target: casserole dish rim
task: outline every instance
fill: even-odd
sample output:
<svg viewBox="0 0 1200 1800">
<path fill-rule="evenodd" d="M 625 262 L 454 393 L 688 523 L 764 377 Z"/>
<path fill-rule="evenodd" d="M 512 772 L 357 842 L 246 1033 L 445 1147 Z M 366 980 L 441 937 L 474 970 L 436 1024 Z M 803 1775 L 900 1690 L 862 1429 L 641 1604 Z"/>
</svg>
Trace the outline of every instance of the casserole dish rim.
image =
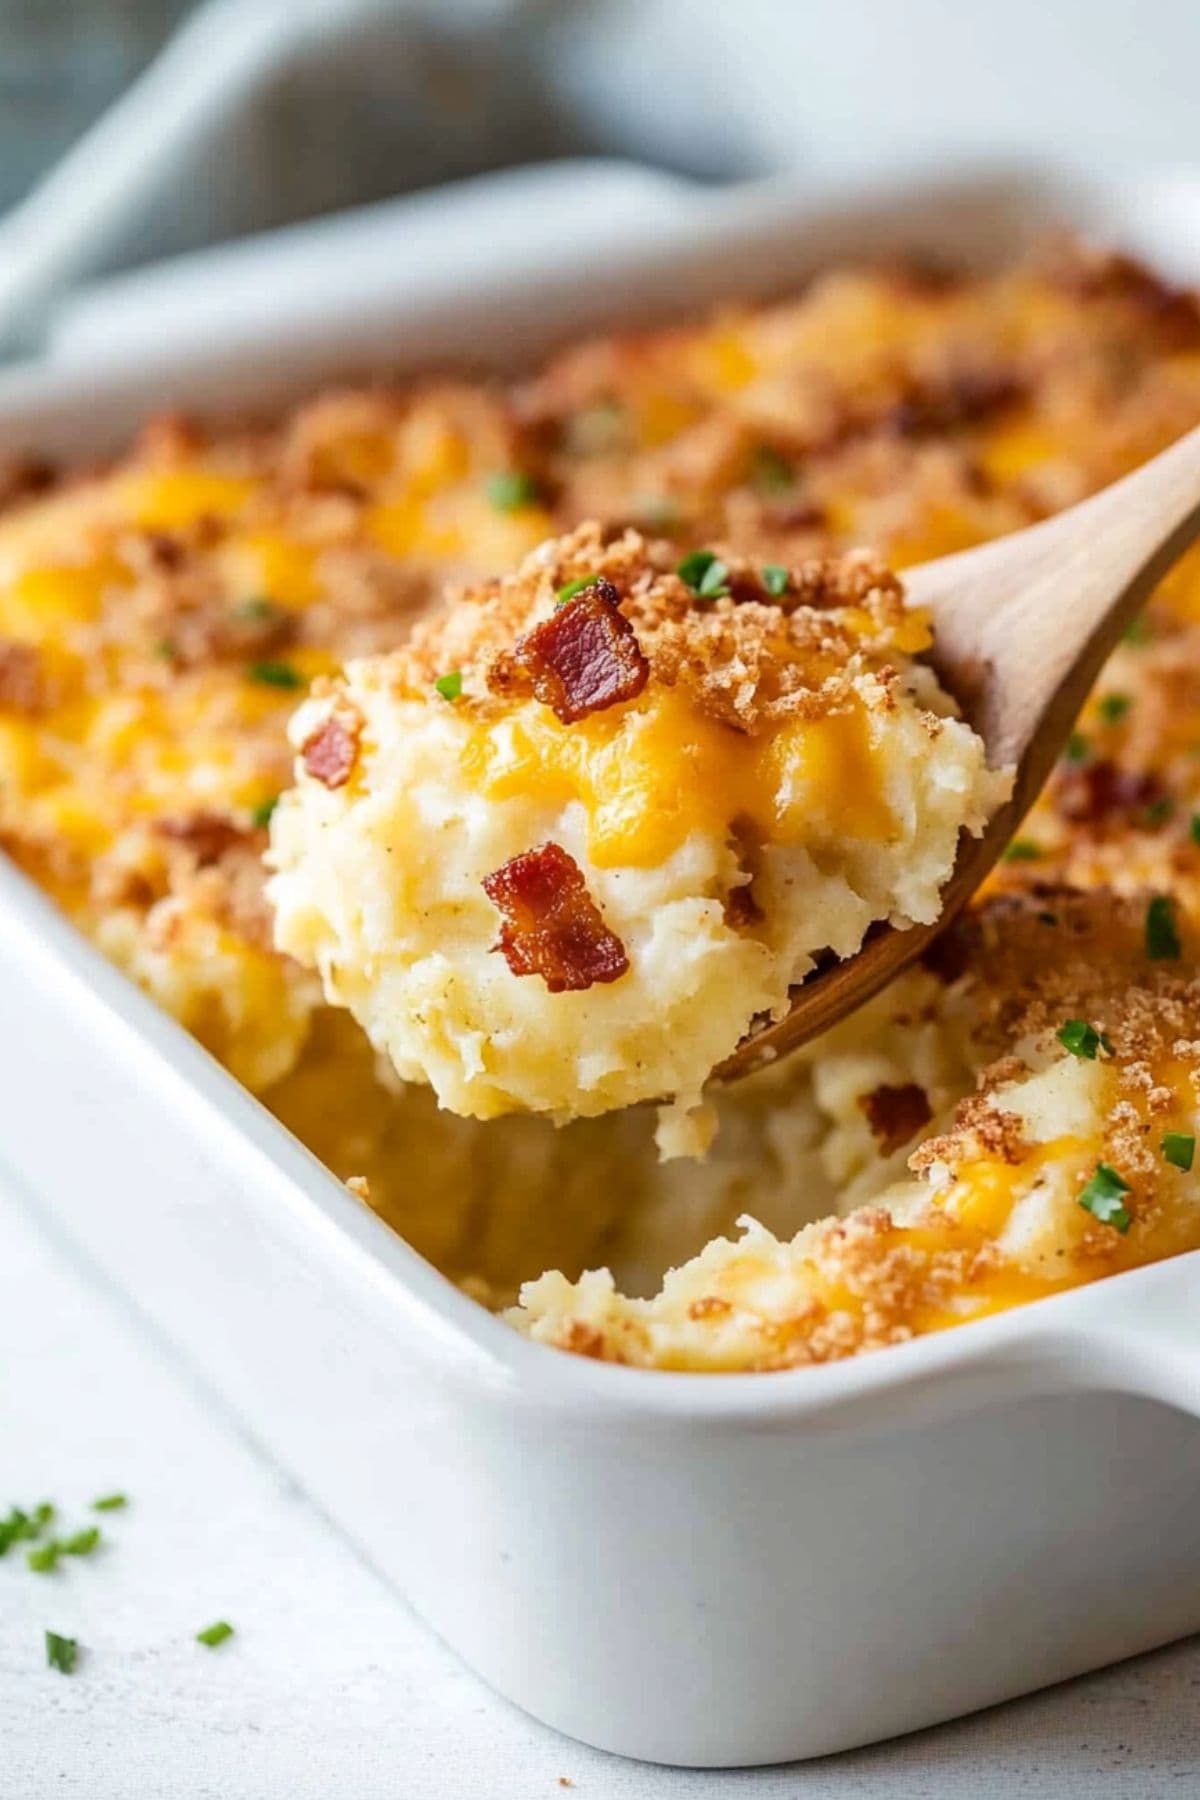
<svg viewBox="0 0 1200 1800">
<path fill-rule="evenodd" d="M 857 1415 L 899 1393 L 939 1384 L 951 1371 L 1048 1359 L 1075 1385 L 1128 1387 L 1132 1372 L 1113 1371 L 1101 1342 L 1121 1324 L 1119 1313 L 1150 1311 L 1169 1271 L 1200 1281 L 1200 1249 L 995 1314 L 839 1362 L 752 1373 L 644 1369 L 597 1361 L 529 1341 L 460 1290 L 366 1207 L 184 1029 L 96 950 L 30 879 L 0 857 L 0 902 L 5 930 L 11 925 L 101 1008 L 100 1030 L 125 1030 L 163 1073 L 264 1162 L 297 1218 L 322 1231 L 397 1303 L 412 1303 L 471 1354 L 473 1365 L 505 1398 L 562 1412 L 586 1399 L 594 1410 L 663 1420 L 802 1423 Z M 900 170 L 883 181 L 854 180 L 809 192 L 791 176 L 711 192 L 680 183 L 679 221 L 672 231 L 657 212 L 608 260 L 611 291 L 599 296 L 602 310 L 654 323 L 664 279 L 691 259 L 715 261 L 748 239 L 763 253 L 772 233 L 791 226 L 813 268 L 828 263 L 828 255 L 804 249 L 805 232 L 852 223 L 856 208 L 877 217 L 895 206 L 903 242 L 905 197 L 916 214 L 999 201 L 1083 229 L 1113 201 L 1113 235 L 1133 223 L 1139 196 L 1191 200 L 1200 262 L 1200 175 L 1184 171 L 1106 176 L 1040 162 L 1022 166 L 984 163 L 941 180 L 924 168 Z M 324 380 L 344 378 L 343 351 L 365 332 L 352 307 L 323 329 L 301 313 L 270 342 L 251 334 L 206 352 L 192 347 L 163 361 L 119 359 L 97 374 L 71 362 L 23 366 L 0 374 L 0 438 L 20 450 L 46 447 L 38 432 L 88 408 L 144 415 L 152 389 L 158 410 L 178 399 L 195 407 L 195 383 L 228 389 L 271 348 L 285 392 L 312 386 L 312 360 L 328 342 L 333 360 Z M 415 290 L 395 303 L 382 325 L 376 298 L 368 309 L 365 338 L 382 329 L 419 336 L 447 295 Z M 798 276 L 775 268 L 766 284 L 722 276 L 674 312 L 694 311 L 717 294 L 731 298 L 794 285 Z M 499 271 L 495 283 L 471 290 L 467 312 L 503 302 L 538 281 L 536 266 Z M 628 298 L 627 285 L 640 260 L 659 296 L 647 314 Z M 274 371 L 251 408 L 280 403 Z M 562 291 L 567 297 L 588 279 L 586 254 Z M 350 371 L 375 353 L 356 344 Z M 589 254 L 604 251 L 602 220 Z M 915 243 L 937 226 L 917 222 Z M 230 409 L 218 402 L 207 410 L 217 418 Z M 861 254 L 887 254 L 866 241 Z"/>
</svg>

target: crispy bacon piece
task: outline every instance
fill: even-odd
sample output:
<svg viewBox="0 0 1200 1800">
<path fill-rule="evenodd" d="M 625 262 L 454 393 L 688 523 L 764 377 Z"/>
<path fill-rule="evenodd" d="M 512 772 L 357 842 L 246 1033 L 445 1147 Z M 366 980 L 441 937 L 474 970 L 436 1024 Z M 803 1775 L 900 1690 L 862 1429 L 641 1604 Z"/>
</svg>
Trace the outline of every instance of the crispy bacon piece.
<svg viewBox="0 0 1200 1800">
<path fill-rule="evenodd" d="M 153 824 L 154 833 L 189 850 L 198 867 L 207 867 L 218 862 L 231 848 L 245 841 L 246 831 L 226 814 L 202 810 L 191 814 L 166 816 L 156 819 Z"/>
<path fill-rule="evenodd" d="M 359 726 L 357 721 L 335 711 L 322 721 L 301 745 L 301 760 L 307 773 L 330 789 L 340 788 L 348 781 L 356 763 L 359 745 Z"/>
<path fill-rule="evenodd" d="M 517 642 L 515 658 L 531 677 L 536 698 L 551 708 L 563 723 L 571 723 L 635 697 L 644 689 L 650 670 L 632 627 L 619 610 L 620 595 L 612 583 L 600 577 Z"/>
<path fill-rule="evenodd" d="M 1165 796 L 1162 784 L 1157 775 L 1124 769 L 1111 760 L 1102 759 L 1093 762 L 1069 765 L 1058 772 L 1054 792 L 1054 803 L 1061 817 L 1072 823 L 1088 826 L 1098 826 L 1109 822 L 1122 823 L 1129 814 L 1143 812 Z"/>
<path fill-rule="evenodd" d="M 898 1085 L 882 1084 L 870 1094 L 860 1097 L 859 1104 L 879 1145 L 883 1155 L 890 1155 L 911 1139 L 919 1129 L 932 1119 L 932 1109 L 924 1091 L 916 1082 Z"/>
<path fill-rule="evenodd" d="M 0 711 L 6 710 L 33 715 L 42 709 L 45 699 L 42 663 L 38 649 L 34 646 L 0 638 Z"/>
<path fill-rule="evenodd" d="M 613 982 L 626 972 L 630 964 L 621 940 L 609 930 L 588 891 L 578 863 L 560 845 L 549 842 L 513 858 L 483 879 L 484 891 L 503 916 L 499 940 L 493 948 L 502 953 L 515 976 L 540 975 L 551 993 L 587 990 L 592 984 Z"/>
</svg>

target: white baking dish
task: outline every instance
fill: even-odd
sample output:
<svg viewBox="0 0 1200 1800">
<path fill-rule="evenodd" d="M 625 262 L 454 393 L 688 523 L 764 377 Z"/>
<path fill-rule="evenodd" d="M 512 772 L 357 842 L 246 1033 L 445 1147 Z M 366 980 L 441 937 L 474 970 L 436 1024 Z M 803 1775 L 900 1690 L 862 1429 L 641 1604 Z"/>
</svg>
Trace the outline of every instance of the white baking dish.
<svg viewBox="0 0 1200 1800">
<path fill-rule="evenodd" d="M 1200 1258 L 1191 1255 L 850 1364 L 762 1376 L 683 1376 L 606 1367 L 529 1344 L 466 1299 L 371 1215 L 193 1042 L 100 959 L 19 875 L 0 868 L 0 1160 L 18 1183 L 161 1330 L 470 1665 L 502 1693 L 558 1728 L 608 1749 L 675 1763 L 730 1765 L 817 1755 L 944 1719 L 1164 1642 L 1200 1626 Z M 1094 228 L 1200 277 L 1200 178 L 1099 184 L 1023 175 L 814 202 L 777 189 L 682 196 L 613 242 L 597 205 L 564 258 L 545 242 L 459 290 L 451 272 L 358 307 L 352 280 L 329 316 L 280 315 L 268 344 L 250 336 L 172 363 L 17 371 L 0 382 L 0 434 L 7 446 L 89 454 L 124 439 L 146 407 L 180 399 L 242 408 L 353 365 L 512 358 L 567 330 L 786 285 L 828 257 L 903 247 L 953 254 L 1005 254 L 1051 218 Z"/>
</svg>

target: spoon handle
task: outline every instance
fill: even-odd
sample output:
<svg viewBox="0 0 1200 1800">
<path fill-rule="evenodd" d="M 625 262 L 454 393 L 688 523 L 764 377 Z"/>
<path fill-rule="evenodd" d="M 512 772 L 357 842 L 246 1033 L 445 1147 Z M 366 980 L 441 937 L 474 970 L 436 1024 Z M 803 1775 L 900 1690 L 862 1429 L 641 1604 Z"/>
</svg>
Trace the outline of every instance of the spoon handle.
<svg viewBox="0 0 1200 1800">
<path fill-rule="evenodd" d="M 932 610 L 935 640 L 932 658 L 941 678 L 985 740 L 992 764 L 1014 763 L 1017 773 L 1011 816 L 1018 820 L 1041 789 L 1105 660 L 1149 592 L 1200 533 L 1200 427 L 1142 467 L 1072 509 L 1013 536 L 914 569 L 906 579 L 911 600 Z"/>
</svg>

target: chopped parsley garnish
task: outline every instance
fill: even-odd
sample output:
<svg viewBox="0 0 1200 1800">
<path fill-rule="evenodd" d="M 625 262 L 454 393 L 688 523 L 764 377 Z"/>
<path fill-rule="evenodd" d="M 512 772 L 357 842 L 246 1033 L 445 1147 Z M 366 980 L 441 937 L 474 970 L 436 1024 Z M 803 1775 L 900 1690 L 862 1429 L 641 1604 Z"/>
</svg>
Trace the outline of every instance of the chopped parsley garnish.
<svg viewBox="0 0 1200 1800">
<path fill-rule="evenodd" d="M 254 828 L 263 829 L 268 827 L 281 796 L 276 794 L 260 802 L 251 809 L 251 822 Z M 116 1504 L 124 1504 L 123 1496 L 115 1496 Z M 96 1508 L 103 1510 L 99 1502 L 95 1502 Z"/>
<path fill-rule="evenodd" d="M 292 665 L 281 661 L 268 660 L 251 663 L 246 669 L 247 678 L 258 684 L 285 690 L 295 690 L 304 685 L 303 678 Z"/>
<path fill-rule="evenodd" d="M 795 478 L 795 469 L 791 461 L 770 445 L 757 446 L 753 454 L 751 468 L 751 481 L 756 488 L 766 492 L 780 492 L 792 486 Z"/>
<path fill-rule="evenodd" d="M 1171 795 L 1163 795 L 1145 807 L 1143 815 L 1143 822 L 1148 826 L 1153 827 L 1163 823 L 1173 814 L 1175 802 Z"/>
<path fill-rule="evenodd" d="M 703 598 L 714 599 L 728 595 L 729 589 L 727 584 L 728 568 L 712 551 L 702 549 L 689 553 L 677 566 L 677 574 L 696 595 Z"/>
<path fill-rule="evenodd" d="M 455 669 L 440 677 L 434 683 L 435 689 L 442 698 L 448 702 L 452 703 L 460 697 L 463 687 L 463 679 L 461 670 Z"/>
<path fill-rule="evenodd" d="M 1191 818 L 1190 825 L 1190 836 L 1193 843 L 1200 845 L 1200 813 L 1194 813 Z"/>
<path fill-rule="evenodd" d="M 514 512 L 534 503 L 538 497 L 538 484 L 533 476 L 520 470 L 507 470 L 494 473 L 487 481 L 487 496 L 492 506 L 501 512 Z"/>
<path fill-rule="evenodd" d="M 106 1512 L 123 1509 L 128 1503 L 128 1498 L 123 1492 L 114 1492 L 100 1497 L 92 1502 L 92 1510 Z"/>
<path fill-rule="evenodd" d="M 51 1539 L 45 1543 L 37 1545 L 26 1553 L 27 1566 L 34 1572 L 43 1573 L 52 1572 L 57 1566 L 63 1547 L 59 1540 Z"/>
<path fill-rule="evenodd" d="M 266 597 L 256 596 L 237 603 L 233 608 L 233 617 L 249 621 L 267 621 L 281 617 L 283 609 L 274 601 Z"/>
<path fill-rule="evenodd" d="M 234 1634 L 234 1627 L 228 1622 L 224 1620 L 219 1620 L 196 1633 L 196 1641 L 210 1648 L 218 1646 Z"/>
<path fill-rule="evenodd" d="M 566 583 L 557 590 L 556 609 L 564 605 L 585 589 L 594 584 L 597 578 L 593 575 L 588 575 Z"/>
<path fill-rule="evenodd" d="M 1091 749 L 1085 734 L 1073 731 L 1068 738 L 1064 751 L 1064 760 L 1073 763 L 1080 763 L 1086 760 Z"/>
<path fill-rule="evenodd" d="M 1196 1140 L 1193 1134 L 1171 1132 L 1164 1135 L 1161 1141 L 1161 1149 L 1163 1157 L 1168 1163 L 1185 1172 L 1191 1171 L 1193 1165 Z"/>
<path fill-rule="evenodd" d="M 79 1647 L 77 1640 L 63 1636 L 47 1629 L 44 1633 L 47 1665 L 65 1674 L 73 1673 L 76 1665 Z"/>
<path fill-rule="evenodd" d="M 1098 712 L 1105 723 L 1114 724 L 1121 720 L 1129 712 L 1132 702 L 1130 696 L 1123 693 L 1114 692 L 1103 695 L 1098 702 Z"/>
<path fill-rule="evenodd" d="M 1072 1019 L 1065 1022 L 1056 1035 L 1065 1048 L 1080 1059 L 1095 1060 L 1100 1049 L 1111 1056 L 1112 1045 L 1106 1034 L 1082 1019 Z"/>
<path fill-rule="evenodd" d="M 13 1507 L 5 1518 L 0 1518 L 0 1557 L 16 1542 L 36 1540 L 55 1515 L 55 1508 L 50 1502 L 42 1502 L 30 1512 L 18 1507 Z"/>
<path fill-rule="evenodd" d="M 1150 960 L 1178 960 L 1183 952 L 1176 920 L 1174 900 L 1170 896 L 1158 895 L 1149 900 L 1146 911 L 1144 931 L 1145 953 Z"/>
<path fill-rule="evenodd" d="M 1011 841 L 1004 853 L 1003 858 L 1004 862 L 1026 862 L 1040 860 L 1043 854 L 1042 848 L 1034 840 L 1017 838 Z"/>
<path fill-rule="evenodd" d="M 1142 645 L 1150 641 L 1152 634 L 1149 622 L 1144 616 L 1139 615 L 1130 622 L 1123 635 L 1123 641 L 1131 645 Z"/>
<path fill-rule="evenodd" d="M 99 1526 L 95 1525 L 82 1529 L 67 1539 L 57 1540 L 63 1553 L 74 1556 L 90 1556 L 98 1547 L 101 1541 L 101 1531 Z"/>
<path fill-rule="evenodd" d="M 776 597 L 782 596 L 787 590 L 789 583 L 789 576 L 787 568 L 781 565 L 769 564 L 763 566 L 761 573 L 764 585 L 769 593 Z"/>
<path fill-rule="evenodd" d="M 1124 1203 L 1124 1198 L 1131 1190 L 1130 1185 L 1109 1165 L 1100 1163 L 1079 1194 L 1079 1204 L 1101 1223 L 1109 1224 L 1123 1234 L 1128 1231 L 1133 1217 Z"/>
</svg>

